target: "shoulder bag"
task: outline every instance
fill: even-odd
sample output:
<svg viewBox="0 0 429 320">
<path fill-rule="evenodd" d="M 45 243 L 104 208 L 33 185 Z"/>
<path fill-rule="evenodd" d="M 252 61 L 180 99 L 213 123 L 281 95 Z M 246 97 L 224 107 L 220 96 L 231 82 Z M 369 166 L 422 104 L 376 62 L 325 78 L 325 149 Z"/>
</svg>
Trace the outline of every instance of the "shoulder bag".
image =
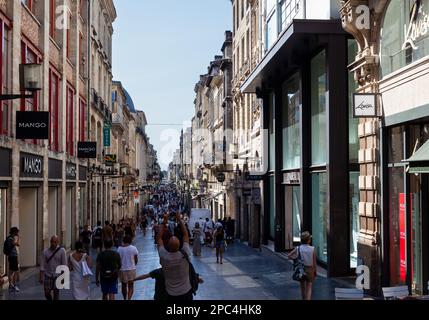
<svg viewBox="0 0 429 320">
<path fill-rule="evenodd" d="M 294 265 L 293 270 L 294 270 L 292 278 L 293 278 L 293 280 L 300 282 L 307 280 L 307 276 L 305 272 L 305 268 L 301 255 L 300 251 L 300 247 L 298 247 L 298 256 L 294 261 Z"/>
</svg>

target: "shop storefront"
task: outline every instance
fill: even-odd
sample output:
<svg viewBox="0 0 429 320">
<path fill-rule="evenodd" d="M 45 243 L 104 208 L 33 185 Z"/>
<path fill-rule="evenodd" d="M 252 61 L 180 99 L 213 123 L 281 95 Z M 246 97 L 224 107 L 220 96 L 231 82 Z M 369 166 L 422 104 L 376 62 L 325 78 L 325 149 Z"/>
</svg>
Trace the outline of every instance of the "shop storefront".
<svg viewBox="0 0 429 320">
<path fill-rule="evenodd" d="M 0 164 L 1 162 L 0 171 L 0 242 L 3 243 L 6 238 L 8 234 L 8 205 L 9 203 L 8 198 L 10 195 L 11 169 L 11 149 L 0 148 Z M 0 274 L 6 274 L 6 260 L 4 255 L 0 253 Z"/>
<path fill-rule="evenodd" d="M 78 232 L 77 223 L 77 219 L 76 196 L 76 191 L 77 169 L 76 164 L 67 161 L 66 166 L 66 214 L 66 243 L 65 241 L 66 248 L 71 248 L 72 244 L 75 242 L 78 237 L 77 230 Z"/>
<path fill-rule="evenodd" d="M 79 186 L 77 195 L 78 199 L 79 210 L 78 219 L 78 224 L 79 230 L 85 226 L 86 224 L 90 225 L 89 217 L 87 213 L 88 196 L 87 193 L 87 168 L 83 166 L 79 166 Z"/>
<path fill-rule="evenodd" d="M 43 219 L 41 214 L 42 210 L 42 192 L 44 165 L 43 158 L 36 155 L 20 152 L 20 178 L 19 199 L 25 199 L 25 201 L 20 201 L 19 206 L 19 226 L 21 238 L 20 253 L 20 264 L 22 268 L 33 267 L 37 265 L 39 249 L 43 246 L 42 239 L 42 231 Z"/>
<path fill-rule="evenodd" d="M 384 250 L 383 279 L 384 285 L 409 285 L 414 293 L 427 293 L 427 285 L 429 278 L 429 129 L 429 75 L 429 6 L 429 0 L 414 1 L 391 1 L 385 14 L 380 42 L 381 79 L 379 83 L 384 115 L 382 132 L 384 144 L 383 155 L 383 246 Z"/>
<path fill-rule="evenodd" d="M 353 57 L 356 49 L 354 44 L 342 30 L 339 21 L 294 21 L 291 26 L 277 41 L 242 87 L 243 93 L 257 93 L 264 101 L 263 115 L 264 127 L 268 133 L 268 154 L 269 172 L 263 184 L 263 213 L 262 229 L 264 245 L 273 242 L 276 251 L 291 250 L 300 240 L 300 232 L 307 230 L 311 232 L 319 263 L 327 268 L 328 275 L 333 277 L 351 275 L 356 264 L 356 234 L 358 198 L 359 194 L 356 173 L 360 172 L 357 166 L 357 123 L 351 115 L 350 93 L 354 91 L 354 86 L 349 88 L 347 78 L 348 56 Z"/>
<path fill-rule="evenodd" d="M 48 180 L 49 178 L 48 188 L 48 238 L 52 237 L 53 235 L 57 235 L 61 237 L 63 245 L 65 243 L 63 238 L 63 233 L 62 202 L 62 177 L 63 179 L 62 170 L 62 161 L 54 159 L 48 159 Z"/>
</svg>

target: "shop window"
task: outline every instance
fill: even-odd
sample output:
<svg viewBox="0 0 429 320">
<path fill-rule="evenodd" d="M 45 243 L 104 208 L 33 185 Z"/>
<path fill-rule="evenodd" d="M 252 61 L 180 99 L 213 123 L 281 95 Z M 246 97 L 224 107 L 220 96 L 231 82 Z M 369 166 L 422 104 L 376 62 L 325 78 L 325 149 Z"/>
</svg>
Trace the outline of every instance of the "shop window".
<svg viewBox="0 0 429 320">
<path fill-rule="evenodd" d="M 269 233 L 270 238 L 273 240 L 275 239 L 275 210 L 276 206 L 275 191 L 275 181 L 274 176 L 270 176 L 269 181 L 270 185 L 269 186 L 270 200 L 269 221 L 270 219 L 269 228 L 270 228 Z"/>
<path fill-rule="evenodd" d="M 352 97 L 354 92 L 356 92 L 358 85 L 354 78 L 354 73 L 349 71 L 348 76 L 348 85 L 349 93 L 348 97 L 349 107 L 349 111 L 348 115 L 349 119 L 349 159 L 350 163 L 358 164 L 359 143 L 358 128 L 359 123 L 359 119 L 353 117 L 353 101 Z M 348 40 L 348 64 L 350 64 L 354 61 L 358 51 L 357 45 L 356 41 L 352 40 Z"/>
<path fill-rule="evenodd" d="M 322 173 L 314 173 L 311 175 L 312 185 L 312 224 L 313 244 L 317 256 L 320 261 L 327 263 L 328 255 L 327 229 L 329 225 L 329 214 L 327 204 L 327 172 Z"/>
<path fill-rule="evenodd" d="M 275 95 L 273 92 L 269 94 L 268 104 L 269 104 L 268 108 L 269 126 L 269 170 L 272 170 L 271 171 L 275 169 L 275 130 L 274 126 L 275 122 Z"/>
<path fill-rule="evenodd" d="M 282 90 L 283 92 L 283 169 L 296 169 L 301 167 L 301 140 L 300 125 L 301 99 L 300 78 L 299 73 L 297 73 L 284 83 Z"/>
<path fill-rule="evenodd" d="M 392 286 L 406 284 L 406 276 L 407 270 L 406 257 L 406 213 L 405 211 L 406 203 L 404 187 L 405 179 L 405 171 L 404 167 L 392 167 L 388 169 L 389 185 L 389 237 L 390 276 Z"/>
<path fill-rule="evenodd" d="M 5 221 L 7 215 L 6 208 L 7 208 L 6 197 L 7 190 L 5 189 L 0 188 L 0 242 L 3 244 L 8 234 L 7 229 L 6 230 L 7 226 L 6 219 Z M 6 273 L 6 261 L 4 253 L 0 254 L 0 275 L 2 275 Z"/>
<path fill-rule="evenodd" d="M 391 1 L 386 12 L 382 28 L 380 49 L 381 47 L 381 57 L 380 57 L 382 76 L 384 77 L 404 67 L 429 55 L 429 0 L 422 0 L 418 1 L 412 0 L 405 0 L 401 1 Z"/>
<path fill-rule="evenodd" d="M 313 166 L 320 165 L 325 165 L 327 161 L 327 137 L 326 116 L 327 84 L 326 59 L 325 51 L 324 50 L 311 60 L 311 136 L 312 164 Z"/>
<path fill-rule="evenodd" d="M 293 233 L 293 241 L 296 242 L 300 242 L 300 238 L 301 236 L 303 223 L 302 216 L 302 212 L 300 206 L 300 201 L 301 197 L 300 188 L 299 186 L 292 186 L 291 189 L 292 193 L 291 206 L 292 217 L 293 227 L 292 231 Z"/>
<path fill-rule="evenodd" d="M 0 94 L 5 94 L 10 93 L 10 78 L 10 51 L 9 32 L 10 30 L 4 21 L 0 19 Z M 9 134 L 10 112 L 10 101 L 0 101 L 0 135 L 5 135 Z"/>
<path fill-rule="evenodd" d="M 358 250 L 358 238 L 360 230 L 359 211 L 360 192 L 359 185 L 359 180 L 360 172 L 349 172 L 349 184 L 350 218 L 350 268 L 357 268 Z"/>
</svg>

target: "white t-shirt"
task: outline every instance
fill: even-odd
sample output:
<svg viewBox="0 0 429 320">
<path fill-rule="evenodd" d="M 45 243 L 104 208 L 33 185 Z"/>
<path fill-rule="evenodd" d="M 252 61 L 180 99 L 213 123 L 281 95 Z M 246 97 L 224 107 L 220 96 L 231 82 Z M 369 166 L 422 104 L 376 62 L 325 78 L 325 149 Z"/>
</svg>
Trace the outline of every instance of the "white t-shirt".
<svg viewBox="0 0 429 320">
<path fill-rule="evenodd" d="M 121 260 L 121 271 L 127 271 L 136 270 L 135 260 L 134 257 L 139 254 L 139 253 L 136 247 L 132 245 L 130 245 L 126 247 L 122 246 L 118 248 L 118 252 L 120 256 Z"/>
<path fill-rule="evenodd" d="M 305 266 L 312 267 L 313 265 L 313 261 L 314 247 L 306 244 L 299 246 L 300 255 L 301 253 L 301 258 Z"/>
</svg>

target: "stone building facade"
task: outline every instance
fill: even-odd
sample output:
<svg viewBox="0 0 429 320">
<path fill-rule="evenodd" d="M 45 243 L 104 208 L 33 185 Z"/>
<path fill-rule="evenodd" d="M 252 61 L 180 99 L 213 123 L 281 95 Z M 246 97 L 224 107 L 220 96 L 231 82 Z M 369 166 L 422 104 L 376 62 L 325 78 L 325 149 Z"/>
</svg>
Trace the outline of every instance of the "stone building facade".
<svg viewBox="0 0 429 320">
<path fill-rule="evenodd" d="M 359 207 L 360 225 L 358 254 L 362 264 L 367 265 L 371 271 L 371 291 L 380 293 L 380 287 L 387 286 L 408 285 L 412 293 L 427 294 L 429 257 L 428 253 L 428 209 L 426 205 L 428 192 L 428 176 L 427 163 L 429 159 L 427 138 L 429 110 L 428 106 L 429 96 L 428 91 L 421 89 L 429 87 L 428 66 L 429 60 L 428 1 L 416 1 L 412 0 L 396 1 L 383 0 L 377 1 L 350 0 L 341 2 L 340 12 L 344 29 L 354 37 L 358 50 L 349 68 L 356 85 L 356 93 L 375 94 L 377 103 L 377 117 L 359 119 L 360 202 Z M 363 12 L 358 10 L 359 6 L 367 9 Z"/>
<path fill-rule="evenodd" d="M 237 221 L 237 235 L 243 241 L 247 242 L 252 246 L 257 247 L 261 244 L 260 239 L 261 199 L 260 181 L 251 181 L 246 178 L 248 174 L 264 174 L 262 163 L 263 158 L 262 149 L 263 143 L 261 127 L 261 100 L 257 98 L 255 94 L 243 94 L 240 87 L 257 65 L 261 58 L 261 30 L 261 24 L 260 17 L 262 8 L 259 0 L 251 1 L 236 0 L 232 2 L 233 12 L 233 66 L 232 87 L 233 109 L 233 129 L 234 135 L 233 146 L 234 169 L 235 173 L 232 185 L 235 206 L 231 209 L 231 213 Z"/>
<path fill-rule="evenodd" d="M 94 16 L 101 17 L 105 22 L 97 22 L 97 26 L 93 26 L 92 33 L 101 25 L 107 28 L 102 43 L 105 48 L 111 48 L 112 23 L 116 17 L 113 1 L 91 1 L 92 9 L 88 16 L 88 1 L 59 0 L 55 1 L 0 1 L 1 67 L 1 94 L 16 94 L 20 92 L 19 79 L 19 65 L 23 63 L 34 63 L 41 64 L 43 69 L 43 88 L 34 99 L 20 99 L 1 102 L 1 120 L 0 143 L 2 170 L 0 181 L 1 206 L 0 237 L 4 239 L 10 226 L 18 226 L 21 230 L 22 240 L 20 265 L 24 268 L 36 266 L 39 262 L 39 253 L 49 242 L 51 236 L 57 233 L 66 248 L 70 249 L 73 243 L 78 237 L 79 228 L 89 221 L 91 215 L 88 206 L 88 162 L 77 159 L 77 141 L 88 141 L 88 132 L 96 132 L 96 124 L 105 118 L 109 118 L 110 85 L 111 51 L 105 50 L 105 79 L 103 99 L 107 102 L 102 115 L 94 115 L 93 127 L 88 127 L 88 101 L 94 101 L 89 95 L 88 64 L 88 18 L 95 22 Z M 16 140 L 15 124 L 16 120 L 15 111 L 50 111 L 50 126 L 49 140 Z M 0 267 L 4 272 L 5 262 L 1 257 Z M 93 106 L 91 113 L 96 114 L 97 112 Z M 97 89 L 99 83 L 93 83 Z M 99 40 L 93 39 L 92 44 Z"/>
</svg>

